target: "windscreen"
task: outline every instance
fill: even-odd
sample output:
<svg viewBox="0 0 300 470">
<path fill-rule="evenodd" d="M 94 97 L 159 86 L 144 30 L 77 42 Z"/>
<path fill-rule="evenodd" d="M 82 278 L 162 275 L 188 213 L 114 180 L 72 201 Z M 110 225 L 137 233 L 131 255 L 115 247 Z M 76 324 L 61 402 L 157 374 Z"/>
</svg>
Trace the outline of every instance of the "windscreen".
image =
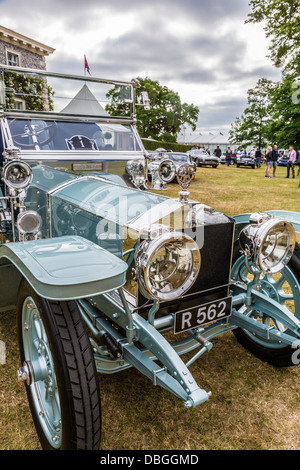
<svg viewBox="0 0 300 470">
<path fill-rule="evenodd" d="M 78 122 L 37 119 L 9 119 L 8 122 L 14 145 L 22 150 L 31 150 L 78 151 L 82 150 L 95 151 L 140 151 L 141 149 L 131 126 L 122 124 L 97 122 Z"/>
<path fill-rule="evenodd" d="M 59 76 L 56 74 L 49 74 L 38 72 L 27 73 L 11 69 L 9 70 L 2 70 L 2 77 L 0 95 L 0 101 L 6 111 L 10 110 L 58 113 L 79 116 L 79 115 L 90 116 L 107 117 L 111 116 L 118 117 L 130 117 L 132 109 L 133 99 L 133 87 L 131 83 L 121 82 L 116 82 L 94 79 L 90 77 Z"/>
</svg>

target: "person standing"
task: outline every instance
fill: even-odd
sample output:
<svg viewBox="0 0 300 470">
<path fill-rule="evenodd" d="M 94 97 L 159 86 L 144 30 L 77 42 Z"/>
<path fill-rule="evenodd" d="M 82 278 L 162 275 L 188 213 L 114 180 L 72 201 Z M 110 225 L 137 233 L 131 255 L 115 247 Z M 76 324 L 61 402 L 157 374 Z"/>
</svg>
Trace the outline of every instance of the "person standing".
<svg viewBox="0 0 300 470">
<path fill-rule="evenodd" d="M 294 179 L 295 177 L 295 172 L 294 168 L 297 156 L 297 154 L 292 145 L 289 148 L 289 156 L 287 164 L 287 174 L 286 178 L 289 178 L 290 174 L 290 170 L 292 169 L 292 174 Z"/>
<path fill-rule="evenodd" d="M 271 158 L 272 148 L 273 147 L 269 146 L 266 151 L 265 159 L 266 161 L 266 165 L 265 176 L 266 178 L 270 178 L 270 174 L 269 176 L 271 165 L 272 167 L 272 162 Z"/>
<path fill-rule="evenodd" d="M 227 166 L 230 166 L 231 164 L 231 160 L 232 152 L 229 146 L 228 148 L 225 155 L 226 155 L 226 158 Z"/>
<path fill-rule="evenodd" d="M 257 168 L 260 168 L 261 166 L 261 160 L 262 154 L 260 149 L 258 148 L 255 153 L 256 164 Z"/>
<path fill-rule="evenodd" d="M 220 158 L 222 153 L 220 148 L 219 147 L 218 145 L 217 147 L 214 151 L 214 155 L 219 158 Z"/>
<path fill-rule="evenodd" d="M 273 177 L 277 176 L 275 175 L 277 166 L 278 154 L 277 145 L 274 145 L 271 154 L 271 158 L 273 170 Z"/>
</svg>

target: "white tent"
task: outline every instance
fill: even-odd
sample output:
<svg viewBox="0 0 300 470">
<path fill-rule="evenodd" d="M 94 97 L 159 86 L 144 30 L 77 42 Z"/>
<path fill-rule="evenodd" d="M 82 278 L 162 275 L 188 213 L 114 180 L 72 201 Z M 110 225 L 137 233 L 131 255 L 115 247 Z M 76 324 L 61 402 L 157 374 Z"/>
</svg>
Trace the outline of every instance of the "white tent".
<svg viewBox="0 0 300 470">
<path fill-rule="evenodd" d="M 110 116 L 108 114 L 97 100 L 86 84 L 85 83 L 77 94 L 63 110 L 61 111 L 62 113 L 79 115 L 102 116 Z"/>
</svg>

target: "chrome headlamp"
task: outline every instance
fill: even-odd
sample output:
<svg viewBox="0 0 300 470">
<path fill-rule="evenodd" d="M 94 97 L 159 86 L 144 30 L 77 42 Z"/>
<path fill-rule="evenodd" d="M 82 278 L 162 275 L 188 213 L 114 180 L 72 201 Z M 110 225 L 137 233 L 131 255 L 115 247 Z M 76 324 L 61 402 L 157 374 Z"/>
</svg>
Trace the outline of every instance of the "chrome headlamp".
<svg viewBox="0 0 300 470">
<path fill-rule="evenodd" d="M 3 180 L 6 185 L 10 188 L 16 190 L 22 190 L 30 184 L 32 180 L 32 170 L 30 166 L 26 162 L 18 160 L 13 160 L 6 164 L 3 170 Z"/>
<path fill-rule="evenodd" d="M 135 187 L 139 188 L 145 184 L 145 161 L 140 159 L 138 160 L 129 160 L 126 164 L 126 171 Z"/>
<path fill-rule="evenodd" d="M 200 252 L 196 243 L 187 235 L 177 232 L 165 232 L 162 230 L 161 235 L 154 238 L 150 236 L 140 244 L 135 256 L 135 260 L 136 270 L 139 288 L 143 296 L 150 299 L 155 299 L 169 301 L 179 297 L 189 290 L 197 278 L 200 270 L 201 261 Z"/>
<path fill-rule="evenodd" d="M 176 175 L 176 168 L 174 162 L 170 160 L 163 160 L 160 164 L 158 169 L 159 175 L 162 181 L 166 183 L 172 182 Z"/>
<path fill-rule="evenodd" d="M 19 232 L 23 235 L 28 235 L 26 234 L 35 235 L 39 232 L 41 224 L 41 219 L 38 213 L 32 210 L 26 210 L 28 211 L 20 212 L 17 218 L 17 225 Z"/>
<path fill-rule="evenodd" d="M 294 251 L 296 238 L 294 229 L 291 223 L 264 213 L 254 213 L 250 218 L 250 224 L 241 231 L 239 240 L 241 248 L 244 254 L 250 257 L 251 261 L 258 270 L 272 274 L 281 271 L 286 264 L 290 261 Z"/>
</svg>

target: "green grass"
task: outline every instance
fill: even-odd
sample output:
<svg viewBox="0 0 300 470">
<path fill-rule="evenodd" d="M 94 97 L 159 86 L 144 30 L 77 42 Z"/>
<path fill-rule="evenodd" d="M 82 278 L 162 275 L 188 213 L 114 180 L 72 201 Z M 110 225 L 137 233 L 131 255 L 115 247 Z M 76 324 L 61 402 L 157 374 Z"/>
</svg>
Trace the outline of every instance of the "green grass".
<svg viewBox="0 0 300 470">
<path fill-rule="evenodd" d="M 213 392 L 210 400 L 194 409 L 185 409 L 181 401 L 153 384 L 133 368 L 118 374 L 100 376 L 103 428 L 102 449 L 107 450 L 231 450 L 265 450 L 269 449 L 288 450 L 300 449 L 299 425 L 300 419 L 300 367 L 278 369 L 260 361 L 242 348 L 236 341 L 233 334 L 229 333 L 213 340 L 213 349 L 190 367 L 191 371 L 200 387 Z M 300 197 L 299 179 L 285 179 L 286 172 L 285 168 L 278 168 L 276 178 L 264 179 L 264 169 L 258 170 L 221 166 L 216 169 L 200 168 L 190 189 L 191 198 L 202 202 L 230 215 L 242 213 L 275 209 L 300 211 Z M 14 311 L 0 315 L 0 340 L 5 341 L 7 350 L 7 363 L 0 366 L 0 449 L 40 449 L 28 406 L 24 386 L 18 384 L 16 374 L 19 364 Z M 164 194 L 177 197 L 179 188 L 174 182 Z"/>
</svg>

